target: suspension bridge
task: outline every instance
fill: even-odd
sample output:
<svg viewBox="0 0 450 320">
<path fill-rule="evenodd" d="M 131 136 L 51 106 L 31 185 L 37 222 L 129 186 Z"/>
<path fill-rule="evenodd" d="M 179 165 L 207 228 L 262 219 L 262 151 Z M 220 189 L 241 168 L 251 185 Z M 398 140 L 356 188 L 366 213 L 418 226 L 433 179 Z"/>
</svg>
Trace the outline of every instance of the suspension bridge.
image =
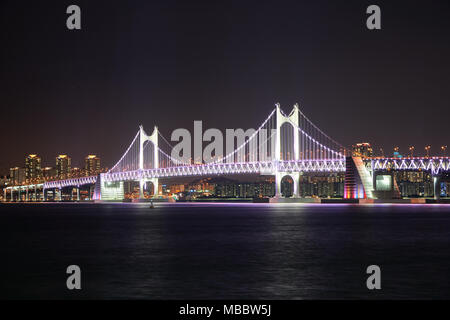
<svg viewBox="0 0 450 320">
<path fill-rule="evenodd" d="M 174 151 L 174 147 L 160 132 L 156 126 L 149 136 L 141 125 L 131 143 L 117 162 L 109 171 L 95 176 L 49 181 L 39 184 L 24 186 L 13 186 L 5 189 L 5 200 L 10 190 L 10 200 L 14 201 L 14 192 L 25 193 L 27 199 L 29 191 L 37 194 L 38 189 L 42 190 L 42 198 L 45 199 L 47 190 L 60 191 L 64 188 L 76 188 L 78 200 L 80 187 L 87 185 L 94 185 L 93 200 L 119 201 L 124 199 L 124 182 L 139 182 L 140 198 L 144 198 L 144 190 L 147 184 L 152 183 L 155 196 L 158 191 L 159 180 L 180 177 L 249 174 L 270 175 L 275 177 L 275 199 L 282 198 L 281 181 L 285 177 L 293 178 L 293 198 L 299 197 L 299 178 L 302 173 L 331 173 L 340 172 L 345 173 L 345 191 L 344 198 L 376 198 L 387 190 L 381 188 L 377 193 L 377 176 L 382 173 L 383 180 L 389 170 L 421 170 L 430 171 L 436 179 L 436 184 L 441 173 L 450 171 L 449 157 L 408 159 L 400 160 L 389 158 L 365 159 L 354 157 L 346 157 L 345 148 L 325 133 L 317 126 L 295 104 L 290 114 L 285 114 L 278 103 L 272 111 L 256 130 L 252 131 L 237 143 L 230 152 L 222 156 L 218 154 L 201 159 L 193 159 Z M 395 191 L 395 184 L 392 184 L 390 191 Z"/>
</svg>

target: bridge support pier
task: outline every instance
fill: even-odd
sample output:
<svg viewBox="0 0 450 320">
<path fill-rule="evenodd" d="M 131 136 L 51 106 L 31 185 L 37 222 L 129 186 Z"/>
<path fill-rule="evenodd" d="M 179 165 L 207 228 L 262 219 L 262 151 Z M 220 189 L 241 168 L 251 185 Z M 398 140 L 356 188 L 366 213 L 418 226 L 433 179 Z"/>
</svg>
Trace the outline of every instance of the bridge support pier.
<svg viewBox="0 0 450 320">
<path fill-rule="evenodd" d="M 434 199 L 438 201 L 440 200 L 441 184 L 441 178 L 439 175 L 435 175 L 434 177 L 433 175 L 433 183 L 434 195 Z"/>
<path fill-rule="evenodd" d="M 276 103 L 276 130 L 275 153 L 276 168 L 275 175 L 275 198 L 282 198 L 281 185 L 282 179 L 286 176 L 290 176 L 293 181 L 293 193 L 292 198 L 299 198 L 299 180 L 300 172 L 278 172 L 278 162 L 282 160 L 281 157 L 281 147 L 282 143 L 281 138 L 281 128 L 284 123 L 289 123 L 294 126 L 293 134 L 294 154 L 294 160 L 298 161 L 300 156 L 299 151 L 299 131 L 294 128 L 299 126 L 299 109 L 297 104 L 295 104 L 293 109 L 290 114 L 286 118 L 281 112 L 280 105 Z"/>
<path fill-rule="evenodd" d="M 139 182 L 139 199 L 144 199 L 144 191 L 145 181 L 144 179 L 140 179 Z"/>
<path fill-rule="evenodd" d="M 281 181 L 282 179 L 281 174 L 280 172 L 276 172 L 275 177 L 275 198 L 280 198 L 282 197 L 281 190 Z"/>
<path fill-rule="evenodd" d="M 153 178 L 149 180 L 152 182 L 154 189 L 153 196 L 157 196 L 158 194 L 159 185 L 159 181 L 158 178 Z"/>
<path fill-rule="evenodd" d="M 158 182 L 159 184 L 158 178 L 151 178 L 149 179 L 143 179 L 139 180 L 140 186 L 140 199 L 144 199 L 144 189 L 147 182 L 151 182 L 152 183 L 154 188 L 152 197 L 158 195 L 158 189 L 159 187 Z"/>
<path fill-rule="evenodd" d="M 290 173 L 290 175 L 293 180 L 293 193 L 292 197 L 294 198 L 298 198 L 300 197 L 299 182 L 300 173 L 298 172 L 292 172 L 294 173 Z"/>
<path fill-rule="evenodd" d="M 299 186 L 299 181 L 300 173 L 298 172 L 276 172 L 275 177 L 275 198 L 280 198 L 282 197 L 281 186 L 282 179 L 287 176 L 291 177 L 293 181 L 293 189 L 292 198 L 298 198 L 300 197 Z"/>
</svg>

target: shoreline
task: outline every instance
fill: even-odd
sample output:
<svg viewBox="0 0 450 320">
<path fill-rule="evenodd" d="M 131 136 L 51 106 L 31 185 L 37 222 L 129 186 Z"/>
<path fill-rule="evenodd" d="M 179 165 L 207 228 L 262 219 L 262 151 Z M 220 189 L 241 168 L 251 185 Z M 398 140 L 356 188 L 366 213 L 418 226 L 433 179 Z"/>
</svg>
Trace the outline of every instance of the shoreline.
<svg viewBox="0 0 450 320">
<path fill-rule="evenodd" d="M 290 204 L 297 205 L 301 204 L 316 205 L 331 205 L 335 204 L 358 205 L 387 205 L 400 204 L 423 205 L 450 204 L 450 199 L 443 199 L 437 200 L 430 198 L 393 199 L 328 199 L 306 198 L 271 198 L 255 201 L 252 199 L 204 199 L 184 201 L 169 201 L 166 199 L 159 199 L 153 200 L 154 204 L 174 205 L 193 204 L 212 204 L 243 205 L 256 204 L 285 205 Z M 134 205 L 151 204 L 149 199 L 138 201 L 105 201 L 99 200 L 77 201 L 16 201 L 12 202 L 8 201 L 4 202 L 0 202 L 0 204 L 85 204 L 125 204 Z"/>
</svg>

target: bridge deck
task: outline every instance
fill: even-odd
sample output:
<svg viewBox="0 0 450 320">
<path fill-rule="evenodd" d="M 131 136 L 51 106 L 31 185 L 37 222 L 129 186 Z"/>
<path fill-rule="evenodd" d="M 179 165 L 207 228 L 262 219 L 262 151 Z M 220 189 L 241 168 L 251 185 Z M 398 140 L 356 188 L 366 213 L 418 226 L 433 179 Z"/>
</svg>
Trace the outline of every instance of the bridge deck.
<svg viewBox="0 0 450 320">
<path fill-rule="evenodd" d="M 301 160 L 297 161 L 261 162 L 225 163 L 196 165 L 188 166 L 181 166 L 166 168 L 161 168 L 112 173 L 103 174 L 102 177 L 107 181 L 117 181 L 138 180 L 142 178 L 163 178 L 189 176 L 218 175 L 231 174 L 249 174 L 253 173 L 260 174 L 274 174 L 276 170 L 282 172 L 345 172 L 345 160 Z"/>
<path fill-rule="evenodd" d="M 434 174 L 438 174 L 440 172 L 446 172 L 450 171 L 450 157 L 410 157 L 408 158 L 370 158 L 364 159 L 365 163 L 369 170 L 408 170 L 429 171 Z"/>
<path fill-rule="evenodd" d="M 119 181 L 134 181 L 142 179 L 213 175 L 240 174 L 261 174 L 270 175 L 275 173 L 275 171 L 284 172 L 345 172 L 345 159 L 333 160 L 313 160 L 253 162 L 208 164 L 185 166 L 179 166 L 164 168 L 158 168 L 101 174 L 103 179 L 110 182 Z M 429 171 L 434 174 L 450 171 L 450 157 L 416 157 L 414 158 L 366 158 L 363 160 L 369 170 L 418 170 Z M 17 186 L 12 186 L 5 188 L 8 190 L 30 189 L 35 187 L 47 189 L 74 186 L 80 186 L 88 184 L 96 184 L 98 176 L 89 176 L 62 180 L 48 181 L 43 183 Z"/>
</svg>

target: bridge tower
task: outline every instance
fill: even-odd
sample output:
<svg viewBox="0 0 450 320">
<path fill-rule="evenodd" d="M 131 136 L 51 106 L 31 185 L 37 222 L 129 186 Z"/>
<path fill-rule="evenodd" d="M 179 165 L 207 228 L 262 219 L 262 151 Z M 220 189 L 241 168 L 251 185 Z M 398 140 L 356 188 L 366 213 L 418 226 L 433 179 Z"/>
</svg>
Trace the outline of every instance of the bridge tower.
<svg viewBox="0 0 450 320">
<path fill-rule="evenodd" d="M 154 156 L 153 161 L 155 169 L 159 167 L 158 143 L 158 128 L 159 127 L 155 126 L 152 134 L 149 137 L 145 132 L 142 125 L 140 126 L 139 141 L 139 170 L 144 170 L 144 143 L 149 140 L 154 146 Z M 144 199 L 144 187 L 146 182 L 149 181 L 153 183 L 154 189 L 154 195 L 158 194 L 158 178 L 144 179 L 142 176 L 139 181 L 140 187 L 140 199 Z"/>
<path fill-rule="evenodd" d="M 281 128 L 284 123 L 290 123 L 291 126 L 295 125 L 293 132 L 294 139 L 294 160 L 299 160 L 299 131 L 295 128 L 299 126 L 299 111 L 298 104 L 295 104 L 290 114 L 286 117 L 282 114 L 279 103 L 276 104 L 276 132 L 275 155 L 275 159 L 274 159 L 276 163 L 275 168 L 275 198 L 281 198 L 281 182 L 284 176 L 290 176 L 293 180 L 293 197 L 299 197 L 299 180 L 300 172 L 280 172 L 278 163 L 282 160 L 281 157 L 281 144 L 282 146 Z"/>
</svg>

